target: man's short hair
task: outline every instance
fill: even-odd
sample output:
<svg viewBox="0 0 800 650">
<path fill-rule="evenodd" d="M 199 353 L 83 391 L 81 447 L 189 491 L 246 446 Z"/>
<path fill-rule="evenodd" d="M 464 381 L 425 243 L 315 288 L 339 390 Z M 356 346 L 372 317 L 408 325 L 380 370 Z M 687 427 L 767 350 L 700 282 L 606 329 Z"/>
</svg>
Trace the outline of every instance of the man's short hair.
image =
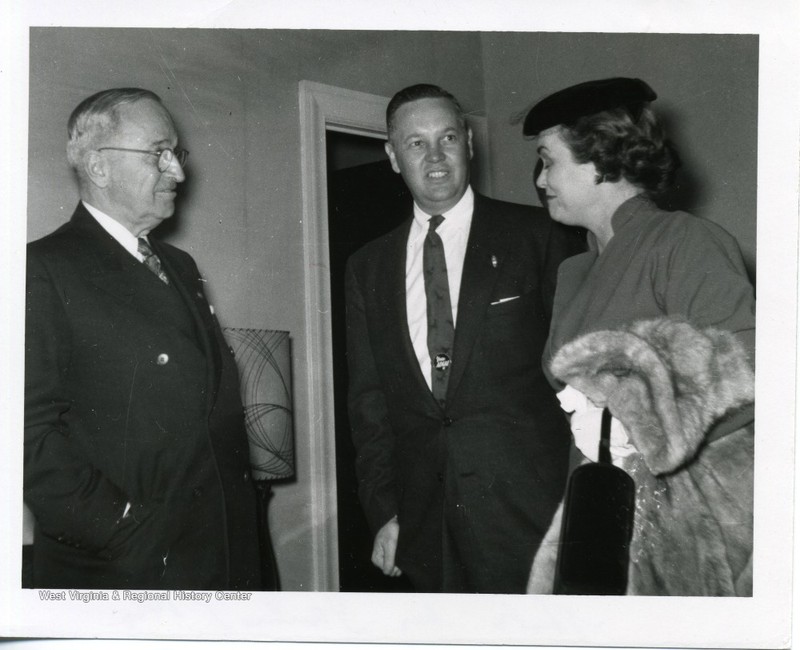
<svg viewBox="0 0 800 650">
<path fill-rule="evenodd" d="M 83 100 L 73 111 L 69 118 L 67 128 L 68 132 L 67 155 L 70 165 L 80 174 L 81 165 L 85 152 L 90 149 L 102 138 L 113 132 L 119 126 L 119 107 L 144 99 L 149 99 L 162 104 L 160 97 L 151 91 L 138 88 L 115 88 L 99 92 Z"/>
<path fill-rule="evenodd" d="M 455 109 L 462 127 L 466 130 L 467 126 L 465 115 L 463 110 L 457 99 L 450 93 L 438 86 L 431 84 L 417 84 L 405 88 L 397 92 L 391 99 L 386 110 L 386 122 L 388 135 L 391 137 L 394 126 L 394 118 L 397 111 L 402 105 L 421 99 L 436 98 L 443 98 L 449 100 L 453 105 Z"/>
</svg>

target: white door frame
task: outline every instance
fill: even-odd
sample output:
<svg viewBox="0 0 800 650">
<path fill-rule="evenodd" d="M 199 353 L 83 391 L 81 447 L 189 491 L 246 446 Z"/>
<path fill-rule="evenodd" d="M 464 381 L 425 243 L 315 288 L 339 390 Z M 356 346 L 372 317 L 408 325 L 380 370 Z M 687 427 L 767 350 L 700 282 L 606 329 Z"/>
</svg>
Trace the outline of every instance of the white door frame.
<svg viewBox="0 0 800 650">
<path fill-rule="evenodd" d="M 299 81 L 301 158 L 303 202 L 303 244 L 305 268 L 304 280 L 308 413 L 298 415 L 300 430 L 307 431 L 310 438 L 312 541 L 315 591 L 339 591 L 339 582 L 335 429 L 333 394 L 333 382 L 327 185 L 326 168 L 326 129 L 386 140 L 385 111 L 389 98 L 339 88 L 309 81 Z"/>
</svg>

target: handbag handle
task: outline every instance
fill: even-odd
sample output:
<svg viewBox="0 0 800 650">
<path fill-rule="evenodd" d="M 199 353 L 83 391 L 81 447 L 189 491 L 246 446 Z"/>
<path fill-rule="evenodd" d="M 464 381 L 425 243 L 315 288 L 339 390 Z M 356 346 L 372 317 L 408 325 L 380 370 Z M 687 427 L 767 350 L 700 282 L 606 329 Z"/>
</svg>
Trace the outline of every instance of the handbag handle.
<svg viewBox="0 0 800 650">
<path fill-rule="evenodd" d="M 602 464 L 612 464 L 610 449 L 610 439 L 611 419 L 612 417 L 608 408 L 604 408 L 601 417 L 601 428 L 598 455 L 598 462 Z"/>
</svg>

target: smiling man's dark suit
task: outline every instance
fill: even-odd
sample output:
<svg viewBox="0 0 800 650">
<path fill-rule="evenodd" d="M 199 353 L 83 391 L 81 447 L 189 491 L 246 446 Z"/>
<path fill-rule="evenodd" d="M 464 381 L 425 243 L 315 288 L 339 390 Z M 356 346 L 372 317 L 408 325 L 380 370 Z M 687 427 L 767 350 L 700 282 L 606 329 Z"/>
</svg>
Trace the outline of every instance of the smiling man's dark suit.
<svg viewBox="0 0 800 650">
<path fill-rule="evenodd" d="M 541 368 L 541 355 L 548 331 L 557 267 L 566 256 L 577 252 L 563 227 L 551 221 L 544 210 L 492 200 L 472 192 L 468 183 L 473 137 L 457 99 L 437 85 L 417 84 L 397 92 L 387 105 L 387 153 L 394 171 L 401 174 L 414 199 L 407 223 L 361 249 L 349 261 L 347 276 L 348 361 L 350 372 L 349 410 L 355 448 L 360 497 L 375 537 L 371 561 L 390 577 L 405 572 L 417 590 L 440 592 L 524 593 L 530 564 L 563 493 L 567 473 L 570 432 Z"/>
<path fill-rule="evenodd" d="M 33 587 L 63 588 L 214 589 L 261 589 L 255 493 L 249 472 L 248 447 L 236 365 L 204 294 L 203 281 L 189 254 L 149 237 L 150 245 L 159 258 L 168 284 L 126 249 L 81 202 L 68 223 L 27 247 L 27 265 L 24 500 L 35 516 Z M 118 131 L 102 136 L 118 147 L 130 140 L 130 148 L 105 156 L 97 143 L 83 148 L 99 187 L 103 187 L 109 171 L 126 180 L 115 195 L 127 193 L 127 202 L 110 203 L 106 218 L 143 228 L 131 237 L 142 237 L 171 213 L 174 188 L 185 176 L 177 153 L 170 148 L 162 170 L 162 153 L 138 152 L 151 141 L 176 148 L 173 123 L 155 95 L 136 89 L 114 89 L 92 96 L 82 104 L 122 98 Z M 123 220 L 125 205 L 145 206 L 133 219 Z M 131 194 L 143 185 L 147 193 Z M 84 180 L 82 194 L 90 192 Z"/>
<path fill-rule="evenodd" d="M 348 351 L 351 370 L 350 414 L 358 456 L 361 499 L 373 531 L 397 514 L 400 528 L 396 562 L 420 591 L 454 590 L 446 568 L 451 564 L 449 543 L 442 543 L 444 500 L 459 501 L 465 533 L 474 539 L 472 562 L 480 567 L 480 575 L 466 590 L 523 593 L 529 564 L 561 498 L 565 483 L 570 435 L 554 395 L 542 374 L 541 350 L 547 336 L 556 267 L 571 251 L 569 241 L 543 210 L 491 200 L 476 194 L 459 299 L 452 369 L 444 410 L 438 405 L 424 379 L 409 336 L 406 311 L 405 258 L 410 221 L 352 256 L 347 277 L 348 309 Z"/>
</svg>

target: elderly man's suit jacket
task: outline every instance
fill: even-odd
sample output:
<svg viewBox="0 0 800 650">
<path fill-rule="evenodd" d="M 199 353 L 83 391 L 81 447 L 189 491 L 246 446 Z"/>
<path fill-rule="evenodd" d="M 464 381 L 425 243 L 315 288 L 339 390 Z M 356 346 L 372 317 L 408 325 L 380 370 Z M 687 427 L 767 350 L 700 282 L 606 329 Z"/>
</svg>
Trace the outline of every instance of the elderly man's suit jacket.
<svg viewBox="0 0 800 650">
<path fill-rule="evenodd" d="M 121 247 L 79 204 L 70 222 L 48 236 L 29 245 L 27 280 L 25 448 L 24 499 L 37 518 L 34 558 L 34 585 L 52 587 L 258 589 L 260 585 L 254 489 L 249 474 L 248 450 L 236 365 L 205 298 L 198 269 L 189 255 L 169 245 L 150 240 L 172 283 L 169 287 Z M 132 506 L 123 519 L 126 502 Z"/>
<path fill-rule="evenodd" d="M 444 410 L 435 401 L 417 362 L 408 330 L 405 283 L 406 246 L 411 221 L 361 249 L 349 261 L 347 276 L 348 358 L 350 369 L 349 411 L 357 455 L 360 497 L 374 532 L 397 514 L 401 526 L 396 563 L 417 584 L 431 584 L 443 571 L 443 512 L 445 500 L 458 499 L 479 547 L 493 550 L 484 558 L 488 584 L 498 591 L 524 592 L 530 562 L 563 493 L 568 463 L 569 429 L 541 369 L 542 348 L 547 336 L 556 268 L 569 249 L 562 232 L 543 211 L 476 196 L 459 298 L 451 375 Z"/>
</svg>

